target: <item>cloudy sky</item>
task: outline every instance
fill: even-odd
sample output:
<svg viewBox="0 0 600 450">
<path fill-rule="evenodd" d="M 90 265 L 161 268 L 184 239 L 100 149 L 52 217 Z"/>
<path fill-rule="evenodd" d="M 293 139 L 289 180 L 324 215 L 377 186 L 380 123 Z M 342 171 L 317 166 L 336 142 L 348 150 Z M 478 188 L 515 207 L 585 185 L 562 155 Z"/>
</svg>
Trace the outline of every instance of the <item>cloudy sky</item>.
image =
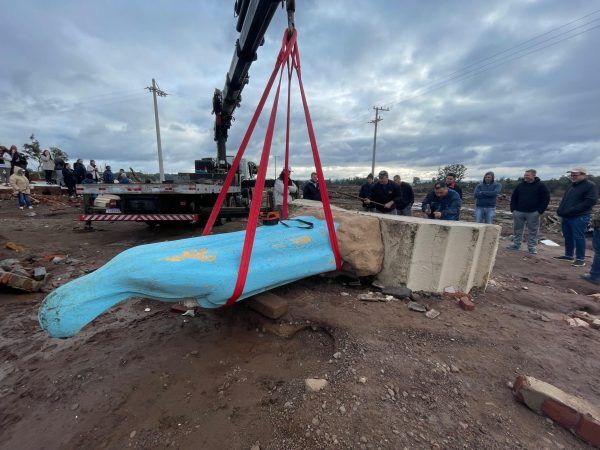
<svg viewBox="0 0 600 450">
<path fill-rule="evenodd" d="M 298 0 L 296 16 L 304 82 L 327 177 L 363 176 L 370 171 L 373 134 L 373 105 L 390 107 L 379 124 L 376 170 L 384 168 L 409 180 L 414 176 L 430 177 L 440 165 L 463 162 L 469 168 L 467 178 L 479 178 L 486 169 L 513 178 L 527 168 L 536 167 L 543 178 L 559 176 L 572 165 L 583 165 L 600 174 L 600 57 L 600 3 L 596 0 L 451 0 Z M 211 98 L 214 88 L 222 88 L 236 39 L 233 0 L 92 1 L 70 0 L 0 0 L 3 33 L 0 42 L 0 144 L 22 146 L 34 132 L 43 147 L 59 146 L 73 158 L 94 159 L 103 164 L 152 172 L 158 171 L 152 97 L 145 89 L 154 77 L 169 96 L 158 100 L 166 172 L 193 171 L 193 160 L 216 155 L 212 132 Z M 286 21 L 285 10 L 278 10 L 254 65 L 230 134 L 228 154 L 235 153 L 272 68 Z M 312 157 L 297 95 L 292 106 L 292 166 L 300 179 L 312 171 Z M 258 162 L 266 122 L 266 112 L 246 153 Z M 283 152 L 283 103 L 273 147 L 280 169 Z"/>
</svg>

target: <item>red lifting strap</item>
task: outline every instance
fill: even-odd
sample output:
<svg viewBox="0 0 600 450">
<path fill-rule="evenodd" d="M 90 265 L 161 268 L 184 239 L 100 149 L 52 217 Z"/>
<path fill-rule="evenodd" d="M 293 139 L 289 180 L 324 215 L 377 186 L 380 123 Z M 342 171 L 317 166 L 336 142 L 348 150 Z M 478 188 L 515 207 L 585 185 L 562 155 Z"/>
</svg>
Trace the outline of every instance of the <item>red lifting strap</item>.
<svg viewBox="0 0 600 450">
<path fill-rule="evenodd" d="M 283 35 L 282 45 L 275 66 L 238 151 L 230 169 L 202 234 L 204 236 L 209 234 L 219 213 L 225 198 L 253 132 L 279 70 L 279 78 L 264 142 L 260 163 L 249 215 L 238 274 L 234 290 L 226 305 L 232 305 L 242 294 L 247 278 L 262 199 L 270 151 L 276 118 L 283 70 L 287 67 L 288 77 L 288 98 L 286 128 L 286 146 L 284 192 L 284 217 L 287 218 L 287 191 L 289 159 L 290 94 L 290 87 L 292 74 L 295 68 L 298 79 L 315 166 L 320 180 L 323 180 L 321 195 L 332 249 L 335 258 L 337 271 L 341 268 L 341 261 L 334 224 L 313 128 L 302 83 L 300 69 L 296 29 L 289 38 L 287 28 Z"/>
</svg>

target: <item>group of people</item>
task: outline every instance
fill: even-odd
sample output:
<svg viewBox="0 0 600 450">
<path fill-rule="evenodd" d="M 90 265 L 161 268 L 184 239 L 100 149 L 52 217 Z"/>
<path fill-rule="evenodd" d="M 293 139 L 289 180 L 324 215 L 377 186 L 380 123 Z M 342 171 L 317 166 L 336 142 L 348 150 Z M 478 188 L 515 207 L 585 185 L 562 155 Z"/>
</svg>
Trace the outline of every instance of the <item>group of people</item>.
<svg viewBox="0 0 600 450">
<path fill-rule="evenodd" d="M 117 183 L 125 184 L 131 182 L 126 173 L 122 168 L 116 176 L 107 164 L 102 174 L 96 164 L 95 160 L 90 160 L 89 165 L 85 165 L 82 159 L 78 159 L 72 166 L 60 156 L 53 156 L 49 150 L 45 149 L 40 156 L 40 165 L 44 175 L 44 179 L 47 184 L 53 184 L 66 187 L 70 198 L 74 198 L 76 194 L 76 184 L 103 183 Z M 31 201 L 29 196 L 31 189 L 29 172 L 27 168 L 28 162 L 27 157 L 19 152 L 16 145 L 12 145 L 9 149 L 0 145 L 0 165 L 9 170 L 10 176 L 8 182 L 17 196 L 20 209 L 32 208 Z"/>
<path fill-rule="evenodd" d="M 556 214 L 560 217 L 565 250 L 564 255 L 556 256 L 556 260 L 569 261 L 573 267 L 585 267 L 586 234 L 591 221 L 593 230 L 593 244 L 595 255 L 590 272 L 580 277 L 600 286 L 600 210 L 591 218 L 592 210 L 598 200 L 598 187 L 588 179 L 586 168 L 579 167 L 569 170 L 571 184 L 561 200 Z M 510 210 L 513 216 L 513 242 L 508 248 L 517 251 L 521 249 L 525 227 L 528 232 L 527 247 L 529 254 L 537 254 L 537 247 L 541 216 L 547 210 L 550 200 L 550 192 L 537 175 L 536 169 L 525 170 L 522 182 L 513 190 L 510 203 Z M 365 184 L 361 186 L 359 195 L 366 210 L 389 214 L 410 215 L 414 198 L 410 185 L 401 182 L 399 177 L 389 180 L 387 170 L 379 172 L 377 184 L 373 182 L 373 177 L 369 175 Z M 455 174 L 449 172 L 444 181 L 435 182 L 433 191 L 429 192 L 421 203 L 421 208 L 430 219 L 449 220 L 459 220 L 463 195 L 462 189 L 457 183 Z M 475 206 L 475 222 L 492 224 L 496 211 L 497 198 L 501 194 L 502 186 L 495 179 L 493 172 L 488 172 L 474 190 Z"/>
</svg>

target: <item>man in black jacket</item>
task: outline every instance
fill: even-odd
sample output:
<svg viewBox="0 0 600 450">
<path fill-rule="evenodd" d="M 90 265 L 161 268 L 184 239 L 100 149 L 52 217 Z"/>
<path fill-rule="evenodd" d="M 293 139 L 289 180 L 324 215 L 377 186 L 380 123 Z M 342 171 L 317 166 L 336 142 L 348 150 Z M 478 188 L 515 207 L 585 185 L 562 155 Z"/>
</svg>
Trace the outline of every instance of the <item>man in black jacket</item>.
<svg viewBox="0 0 600 450">
<path fill-rule="evenodd" d="M 308 200 L 321 201 L 321 194 L 319 189 L 318 178 L 317 173 L 313 172 L 311 175 L 311 180 L 304 185 L 303 192 L 303 198 Z"/>
<path fill-rule="evenodd" d="M 384 170 L 385 171 L 380 171 L 378 176 L 379 180 L 372 188 L 369 197 L 364 201 L 368 205 L 373 205 L 378 212 L 388 214 L 397 214 L 395 204 L 401 201 L 401 194 L 399 186 L 395 183 L 389 180 L 388 172 Z"/>
<path fill-rule="evenodd" d="M 577 267 L 581 267 L 585 266 L 585 255 L 586 239 L 585 235 L 590 219 L 591 212 L 593 207 L 598 202 L 598 191 L 596 185 L 587 179 L 587 172 L 583 167 L 573 168 L 570 172 L 571 186 L 564 195 L 558 208 L 557 213 L 561 218 L 562 231 L 565 242 L 565 255 L 557 257 L 555 259 L 571 261 L 573 266 Z"/>
<path fill-rule="evenodd" d="M 371 211 L 372 207 L 364 202 L 364 199 L 365 199 L 369 198 L 371 191 L 372 187 L 374 186 L 373 181 L 373 174 L 369 174 L 367 177 L 366 182 L 361 187 L 359 193 L 359 197 L 363 202 L 363 208 L 367 211 Z"/>
<path fill-rule="evenodd" d="M 510 209 L 513 214 L 513 244 L 507 248 L 514 250 L 520 250 L 525 224 L 527 224 L 528 232 L 528 250 L 530 254 L 537 254 L 537 243 L 540 221 L 540 217 L 547 208 L 550 200 L 550 195 L 547 188 L 536 175 L 537 172 L 533 169 L 528 169 L 523 176 L 523 181 L 515 189 L 512 194 L 511 199 Z"/>
<path fill-rule="evenodd" d="M 401 194 L 401 201 L 395 205 L 398 215 L 408 216 L 412 216 L 412 208 L 414 201 L 414 193 L 412 187 L 407 183 L 401 181 L 400 175 L 395 175 L 393 181 L 399 186 Z"/>
</svg>

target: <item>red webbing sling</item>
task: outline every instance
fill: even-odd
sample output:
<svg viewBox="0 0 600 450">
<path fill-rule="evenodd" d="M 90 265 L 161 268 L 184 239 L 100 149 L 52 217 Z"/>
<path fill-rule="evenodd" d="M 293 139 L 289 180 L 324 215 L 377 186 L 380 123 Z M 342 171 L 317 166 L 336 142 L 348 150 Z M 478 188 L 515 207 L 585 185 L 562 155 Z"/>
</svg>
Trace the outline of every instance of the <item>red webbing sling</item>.
<svg viewBox="0 0 600 450">
<path fill-rule="evenodd" d="M 289 39 L 287 29 L 284 34 L 281 48 L 273 71 L 237 153 L 202 234 L 203 236 L 209 234 L 218 215 L 248 143 L 272 86 L 278 71 L 280 71 L 278 84 L 264 141 L 260 164 L 252 200 L 236 284 L 233 293 L 225 305 L 231 305 L 238 299 L 243 292 L 247 277 L 262 199 L 270 150 L 273 134 L 281 83 L 285 61 L 288 72 L 288 97 L 286 137 L 286 152 L 284 190 L 284 207 L 287 207 L 287 170 L 289 163 L 289 134 L 290 84 L 292 71 L 295 67 L 299 82 L 311 146 L 319 179 L 324 180 L 323 174 L 313 129 L 303 88 L 299 68 L 299 58 L 296 43 L 297 34 L 295 29 Z M 322 197 L 330 240 L 336 263 L 336 270 L 341 269 L 341 261 L 328 195 L 323 181 L 323 192 Z M 283 215 L 287 217 L 287 210 Z M 291 55 L 291 65 L 289 59 Z"/>
</svg>

